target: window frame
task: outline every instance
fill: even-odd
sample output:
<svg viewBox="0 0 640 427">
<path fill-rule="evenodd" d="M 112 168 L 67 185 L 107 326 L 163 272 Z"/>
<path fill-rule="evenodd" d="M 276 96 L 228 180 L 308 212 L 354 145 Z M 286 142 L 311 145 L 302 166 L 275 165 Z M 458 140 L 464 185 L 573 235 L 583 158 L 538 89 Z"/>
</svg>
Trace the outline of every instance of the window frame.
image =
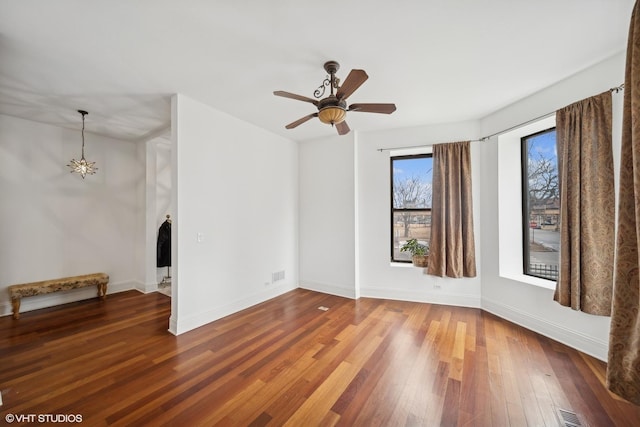
<svg viewBox="0 0 640 427">
<path fill-rule="evenodd" d="M 528 140 L 536 137 L 557 130 L 555 125 L 549 128 L 537 131 L 531 134 L 520 137 L 521 163 L 521 191 L 522 197 L 521 199 L 522 213 L 522 273 L 526 276 L 533 277 L 555 283 L 557 279 L 553 279 L 537 274 L 532 273 L 530 267 L 531 263 L 530 244 L 530 217 L 529 194 L 529 178 L 528 180 L 529 171 Z M 556 150 L 557 148 L 557 139 L 556 141 Z"/>
<path fill-rule="evenodd" d="M 420 158 L 433 158 L 433 154 L 429 152 L 429 153 L 406 154 L 392 155 L 390 157 L 390 224 L 390 259 L 391 263 L 396 263 L 411 264 L 412 260 L 394 259 L 395 252 L 394 249 L 394 238 L 395 212 L 420 212 L 431 213 L 432 209 L 431 207 L 427 208 L 394 208 L 394 173 L 393 168 L 394 160 L 406 160 Z"/>
</svg>

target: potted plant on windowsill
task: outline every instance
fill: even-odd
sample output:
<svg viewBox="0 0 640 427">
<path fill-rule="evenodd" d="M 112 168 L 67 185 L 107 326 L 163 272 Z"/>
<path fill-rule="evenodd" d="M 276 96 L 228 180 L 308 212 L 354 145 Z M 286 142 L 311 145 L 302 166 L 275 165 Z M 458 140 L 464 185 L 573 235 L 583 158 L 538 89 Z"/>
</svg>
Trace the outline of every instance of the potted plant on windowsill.
<svg viewBox="0 0 640 427">
<path fill-rule="evenodd" d="M 401 252 L 410 252 L 412 255 L 412 261 L 414 266 L 419 267 L 428 267 L 429 247 L 427 244 L 420 243 L 417 239 L 409 239 L 400 249 Z"/>
</svg>

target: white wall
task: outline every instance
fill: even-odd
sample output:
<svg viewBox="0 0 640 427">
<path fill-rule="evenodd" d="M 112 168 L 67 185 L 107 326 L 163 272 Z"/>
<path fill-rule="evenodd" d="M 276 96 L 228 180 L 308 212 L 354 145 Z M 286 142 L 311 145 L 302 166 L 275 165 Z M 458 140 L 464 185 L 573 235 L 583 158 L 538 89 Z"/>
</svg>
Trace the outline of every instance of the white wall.
<svg viewBox="0 0 640 427">
<path fill-rule="evenodd" d="M 155 243 L 154 241 L 155 256 L 153 262 L 153 267 L 155 267 L 155 273 L 156 284 L 161 282 L 165 276 L 171 273 L 167 267 L 156 268 L 157 262 L 157 239 L 159 227 L 165 222 L 167 215 L 173 216 L 171 202 L 171 183 L 172 179 L 171 166 L 171 147 L 170 135 L 156 139 L 155 152 L 155 220 L 153 223 L 155 227 Z"/>
<path fill-rule="evenodd" d="M 265 131 L 182 95 L 174 95 L 172 102 L 172 186 L 174 205 L 172 252 L 172 313 L 169 330 L 177 334 L 187 331 L 295 288 L 298 282 L 298 164 L 296 143 Z M 285 279 L 272 283 L 272 272 L 285 271 Z"/>
<path fill-rule="evenodd" d="M 172 175 L 171 170 L 171 143 L 170 138 L 158 138 L 156 149 L 156 221 L 158 228 L 165 220 L 167 215 L 171 215 L 171 179 Z"/>
<path fill-rule="evenodd" d="M 483 165 L 481 182 L 482 202 L 481 214 L 483 231 L 481 250 L 483 254 L 482 272 L 482 308 L 486 310 L 579 349 L 600 359 L 606 360 L 608 348 L 608 336 L 610 319 L 606 317 L 589 315 L 566 308 L 553 301 L 553 290 L 500 276 L 499 254 L 503 251 L 519 250 L 521 242 L 515 238 L 511 246 L 502 238 L 502 248 L 499 243 L 501 238 L 498 221 L 500 213 L 498 207 L 506 201 L 501 199 L 499 178 L 519 180 L 518 175 L 511 178 L 505 175 L 507 169 L 499 161 L 499 145 L 496 137 L 480 146 L 480 160 Z M 618 54 L 609 59 L 527 98 L 480 121 L 483 135 L 491 134 L 556 110 L 574 102 L 600 93 L 623 82 L 624 78 L 624 54 Z M 617 182 L 619 165 L 621 116 L 620 109 L 622 94 L 614 95 L 614 151 Z M 509 271 L 509 266 L 502 266 L 502 271 Z M 520 158 L 513 158 L 511 162 L 518 163 Z M 519 199 L 512 202 L 519 203 Z"/>
<path fill-rule="evenodd" d="M 138 219 L 139 241 L 142 248 L 143 254 L 137 263 L 137 267 L 140 271 L 139 278 L 136 288 L 145 293 L 156 291 L 160 282 L 167 273 L 167 267 L 157 268 L 157 245 L 158 229 L 165 219 L 167 214 L 171 214 L 171 151 L 170 132 L 167 130 L 166 134 L 143 141 L 137 143 L 138 157 L 145 166 L 145 181 L 139 185 L 139 197 L 143 202 L 137 215 Z"/>
<path fill-rule="evenodd" d="M 0 259 L 0 315 L 10 314 L 11 310 L 6 286 L 15 284 L 104 271 L 110 275 L 109 293 L 133 288 L 139 271 L 135 264 L 139 258 L 136 227 L 136 213 L 139 206 L 139 183 L 144 180 L 144 173 L 137 158 L 135 144 L 91 134 L 85 130 L 86 158 L 97 163 L 97 175 L 88 175 L 84 180 L 66 166 L 72 158 L 79 159 L 81 148 L 81 133 L 76 131 L 0 115 L 0 221 L 1 254 Z M 27 298 L 22 301 L 21 312 L 97 296 L 94 287 Z"/>
<path fill-rule="evenodd" d="M 352 298 L 356 298 L 355 227 L 354 132 L 344 136 L 333 136 L 299 144 L 300 217 L 305 219 L 301 221 L 299 242 L 300 252 L 300 287 Z"/>
</svg>

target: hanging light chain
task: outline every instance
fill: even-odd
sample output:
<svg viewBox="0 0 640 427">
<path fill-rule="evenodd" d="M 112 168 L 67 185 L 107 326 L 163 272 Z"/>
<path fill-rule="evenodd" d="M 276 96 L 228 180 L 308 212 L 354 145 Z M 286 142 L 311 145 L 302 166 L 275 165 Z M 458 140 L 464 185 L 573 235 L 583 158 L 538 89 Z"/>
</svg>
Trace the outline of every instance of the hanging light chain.
<svg viewBox="0 0 640 427">
<path fill-rule="evenodd" d="M 84 154 L 85 140 L 84 136 L 85 124 L 85 115 L 89 113 L 85 112 L 87 111 L 77 110 L 81 113 L 82 117 L 82 132 L 81 130 L 82 138 L 82 149 L 81 151 L 82 159 L 85 159 Z"/>
</svg>

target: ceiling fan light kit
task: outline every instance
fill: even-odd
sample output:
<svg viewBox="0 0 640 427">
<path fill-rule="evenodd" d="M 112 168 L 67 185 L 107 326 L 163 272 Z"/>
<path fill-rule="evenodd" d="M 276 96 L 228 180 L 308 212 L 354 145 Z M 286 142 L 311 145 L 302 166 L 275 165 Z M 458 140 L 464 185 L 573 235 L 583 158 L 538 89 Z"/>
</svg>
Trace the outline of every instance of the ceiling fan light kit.
<svg viewBox="0 0 640 427">
<path fill-rule="evenodd" d="M 324 64 L 324 69 L 329 74 L 320 86 L 315 90 L 314 95 L 318 100 L 284 91 L 274 91 L 274 95 L 311 103 L 318 108 L 318 112 L 307 115 L 285 126 L 288 129 L 292 129 L 316 116 L 323 123 L 335 126 L 339 135 L 347 134 L 350 130 L 345 120 L 348 111 L 380 113 L 385 114 L 390 114 L 396 110 L 395 104 L 364 104 L 352 104 L 347 107 L 346 99 L 367 80 L 368 76 L 364 70 L 352 69 L 343 84 L 339 86 L 340 80 L 335 75 L 339 68 L 339 63 L 335 61 L 329 61 Z M 323 98 L 327 87 L 331 88 L 328 97 Z"/>
<path fill-rule="evenodd" d="M 342 106 L 338 105 L 329 105 L 319 110 L 318 115 L 319 120 L 324 123 L 334 125 L 340 123 L 344 121 L 346 117 L 346 108 Z"/>
</svg>

